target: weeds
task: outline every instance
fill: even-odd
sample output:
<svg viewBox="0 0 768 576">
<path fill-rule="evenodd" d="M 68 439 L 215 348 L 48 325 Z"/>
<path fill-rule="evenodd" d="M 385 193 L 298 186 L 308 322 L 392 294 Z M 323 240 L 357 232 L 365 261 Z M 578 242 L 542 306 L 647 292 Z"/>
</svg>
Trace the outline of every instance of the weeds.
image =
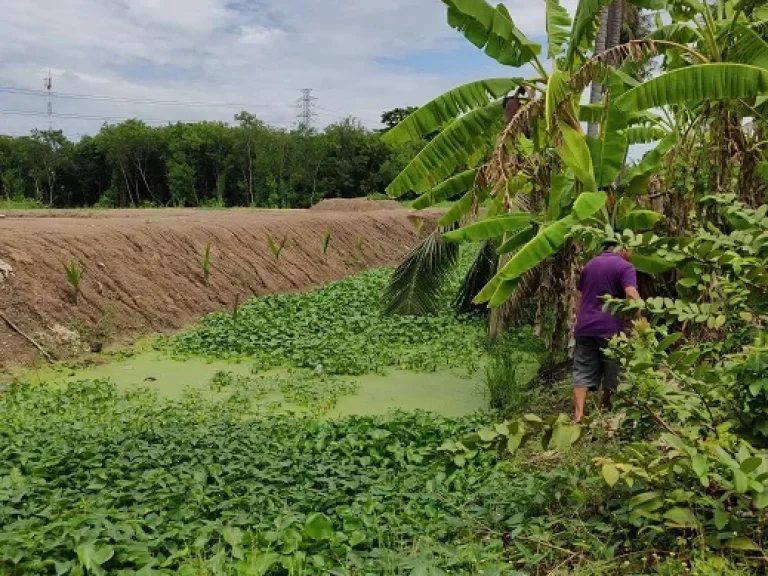
<svg viewBox="0 0 768 576">
<path fill-rule="evenodd" d="M 490 355 L 486 368 L 484 381 L 491 407 L 505 415 L 528 410 L 537 393 L 529 387 L 531 383 L 536 377 L 540 366 L 541 351 L 545 349 L 543 344 L 527 329 L 506 334 L 491 348 Z"/>
<path fill-rule="evenodd" d="M 279 261 L 280 256 L 286 244 L 288 237 L 287 235 L 283 237 L 279 244 L 271 234 L 267 234 L 267 239 L 268 245 L 273 256 L 275 261 Z"/>
<path fill-rule="evenodd" d="M 239 299 L 240 301 L 240 294 L 238 293 L 235 297 L 232 310 L 232 321 L 234 329 L 237 331 L 238 323 L 238 319 L 240 304 Z"/>
<path fill-rule="evenodd" d="M 68 282 L 72 288 L 73 292 L 73 300 L 76 305 L 78 303 L 81 287 L 80 288 L 83 272 L 82 268 L 75 259 L 68 264 L 63 264 L 66 272 L 66 277 Z"/>
<path fill-rule="evenodd" d="M 414 224 L 415 229 L 418 236 L 421 236 L 423 230 L 424 224 L 424 220 L 421 218 L 416 218 Z"/>
<path fill-rule="evenodd" d="M 322 254 L 326 257 L 329 246 L 331 238 L 331 234 L 329 230 L 327 228 L 324 233 L 324 234 L 322 242 Z"/>
<path fill-rule="evenodd" d="M 100 353 L 102 350 L 112 330 L 112 314 L 106 313 L 92 326 L 77 322 L 74 327 L 78 333 L 82 342 L 86 343 L 89 350 L 94 353 Z"/>
<path fill-rule="evenodd" d="M 202 259 L 198 259 L 198 264 L 201 270 L 202 275 L 204 283 L 207 289 L 209 285 L 211 270 L 211 245 L 209 241 L 206 245 L 203 257 Z"/>
</svg>

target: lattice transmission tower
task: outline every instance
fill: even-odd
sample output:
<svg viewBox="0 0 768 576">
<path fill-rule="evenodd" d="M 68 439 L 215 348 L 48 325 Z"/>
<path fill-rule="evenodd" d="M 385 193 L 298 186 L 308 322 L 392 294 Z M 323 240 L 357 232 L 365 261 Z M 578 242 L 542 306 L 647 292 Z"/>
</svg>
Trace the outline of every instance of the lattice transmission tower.
<svg viewBox="0 0 768 576">
<path fill-rule="evenodd" d="M 44 78 L 44 85 L 47 92 L 47 113 L 48 117 L 49 131 L 52 131 L 53 124 L 52 120 L 53 114 L 53 110 L 52 77 L 49 69 L 47 77 Z"/>
<path fill-rule="evenodd" d="M 317 115 L 314 111 L 315 102 L 317 101 L 317 98 L 312 96 L 312 89 L 303 89 L 301 98 L 298 101 L 299 110 L 298 119 L 298 124 L 300 129 L 311 129 L 313 120 Z"/>
</svg>

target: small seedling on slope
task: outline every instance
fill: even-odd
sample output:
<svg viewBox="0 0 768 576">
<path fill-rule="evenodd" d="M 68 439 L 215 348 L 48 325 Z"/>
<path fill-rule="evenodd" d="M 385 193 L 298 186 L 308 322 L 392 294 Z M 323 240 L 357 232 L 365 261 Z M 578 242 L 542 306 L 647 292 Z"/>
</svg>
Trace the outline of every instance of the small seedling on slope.
<svg viewBox="0 0 768 576">
<path fill-rule="evenodd" d="M 415 226 L 416 232 L 418 236 L 421 236 L 423 229 L 424 224 L 424 220 L 418 217 L 415 221 Z"/>
<path fill-rule="evenodd" d="M 208 287 L 209 283 L 211 268 L 211 262 L 210 258 L 211 252 L 211 245 L 209 241 L 206 246 L 204 254 L 202 260 L 197 260 L 201 270 L 205 286 Z"/>
<path fill-rule="evenodd" d="M 66 272 L 67 280 L 73 290 L 73 295 L 74 303 L 77 305 L 80 293 L 80 285 L 83 271 L 77 261 L 73 260 L 68 264 L 64 265 Z"/>
<path fill-rule="evenodd" d="M 358 251 L 359 256 L 363 257 L 364 255 L 365 239 L 362 237 L 358 237 L 356 245 L 357 253 Z"/>
<path fill-rule="evenodd" d="M 287 241 L 287 234 L 278 244 L 271 234 L 268 234 L 267 237 L 268 241 L 268 245 L 276 261 L 278 261 Z"/>
<path fill-rule="evenodd" d="M 232 318 L 234 329 L 237 330 L 238 319 L 239 307 L 239 301 L 240 297 L 239 292 L 235 297 L 232 313 Z"/>
<path fill-rule="evenodd" d="M 329 230 L 327 228 L 324 233 L 322 244 L 322 251 L 323 255 L 327 255 L 327 250 L 328 250 L 331 238 L 331 234 Z"/>
</svg>

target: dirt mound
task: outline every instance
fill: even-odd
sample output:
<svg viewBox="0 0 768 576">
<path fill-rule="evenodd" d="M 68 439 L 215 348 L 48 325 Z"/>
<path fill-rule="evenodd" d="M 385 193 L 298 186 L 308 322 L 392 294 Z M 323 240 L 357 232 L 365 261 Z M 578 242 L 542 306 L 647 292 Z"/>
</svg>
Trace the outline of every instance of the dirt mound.
<svg viewBox="0 0 768 576">
<path fill-rule="evenodd" d="M 292 211 L 235 209 L 219 211 L 187 210 L 136 210 L 75 213 L 13 214 L 9 212 L 0 221 L 0 312 L 6 319 L 0 319 L 0 366 L 29 362 L 41 354 L 19 332 L 26 334 L 57 358 L 66 358 L 85 345 L 92 335 L 107 329 L 107 342 L 123 342 L 143 334 L 179 330 L 209 312 L 230 309 L 255 295 L 306 290 L 372 267 L 396 264 L 420 239 L 411 214 L 405 210 L 380 210 L 367 212 Z M 74 260 L 82 267 L 81 294 L 76 305 L 64 266 Z M 205 284 L 200 261 L 209 242 L 211 247 L 209 286 Z M 438 214 L 424 213 L 422 235 L 435 227 Z M 277 260 L 269 246 L 269 235 L 277 245 L 285 238 L 285 247 Z M 321 251 L 326 230 L 331 236 L 326 255 Z M 84 340 L 78 345 L 77 334 Z"/>
<path fill-rule="evenodd" d="M 398 210 L 402 211 L 406 209 L 397 202 L 393 200 L 375 200 L 367 198 L 356 198 L 350 199 L 332 198 L 323 200 L 313 206 L 310 210 L 317 211 L 352 212 L 391 211 Z"/>
</svg>

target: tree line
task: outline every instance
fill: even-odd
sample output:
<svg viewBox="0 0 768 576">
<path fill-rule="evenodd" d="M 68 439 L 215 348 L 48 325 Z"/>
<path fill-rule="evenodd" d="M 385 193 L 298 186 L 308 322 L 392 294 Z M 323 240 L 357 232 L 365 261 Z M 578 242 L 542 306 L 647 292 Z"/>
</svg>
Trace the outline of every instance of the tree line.
<svg viewBox="0 0 768 576">
<path fill-rule="evenodd" d="M 246 206 L 281 208 L 305 208 L 326 197 L 352 198 L 380 193 L 423 144 L 391 145 L 381 140 L 381 134 L 401 120 L 398 110 L 382 114 L 384 130 L 370 131 L 353 118 L 347 118 L 320 131 L 308 129 L 285 130 L 270 126 L 246 111 L 235 116 L 235 123 L 204 122 L 153 127 L 135 118 L 118 124 L 105 124 L 98 133 L 73 142 L 59 130 L 33 130 L 30 135 L 18 137 L 0 136 L 0 194 L 6 201 L 21 205 L 44 205 L 53 207 Z"/>
</svg>

